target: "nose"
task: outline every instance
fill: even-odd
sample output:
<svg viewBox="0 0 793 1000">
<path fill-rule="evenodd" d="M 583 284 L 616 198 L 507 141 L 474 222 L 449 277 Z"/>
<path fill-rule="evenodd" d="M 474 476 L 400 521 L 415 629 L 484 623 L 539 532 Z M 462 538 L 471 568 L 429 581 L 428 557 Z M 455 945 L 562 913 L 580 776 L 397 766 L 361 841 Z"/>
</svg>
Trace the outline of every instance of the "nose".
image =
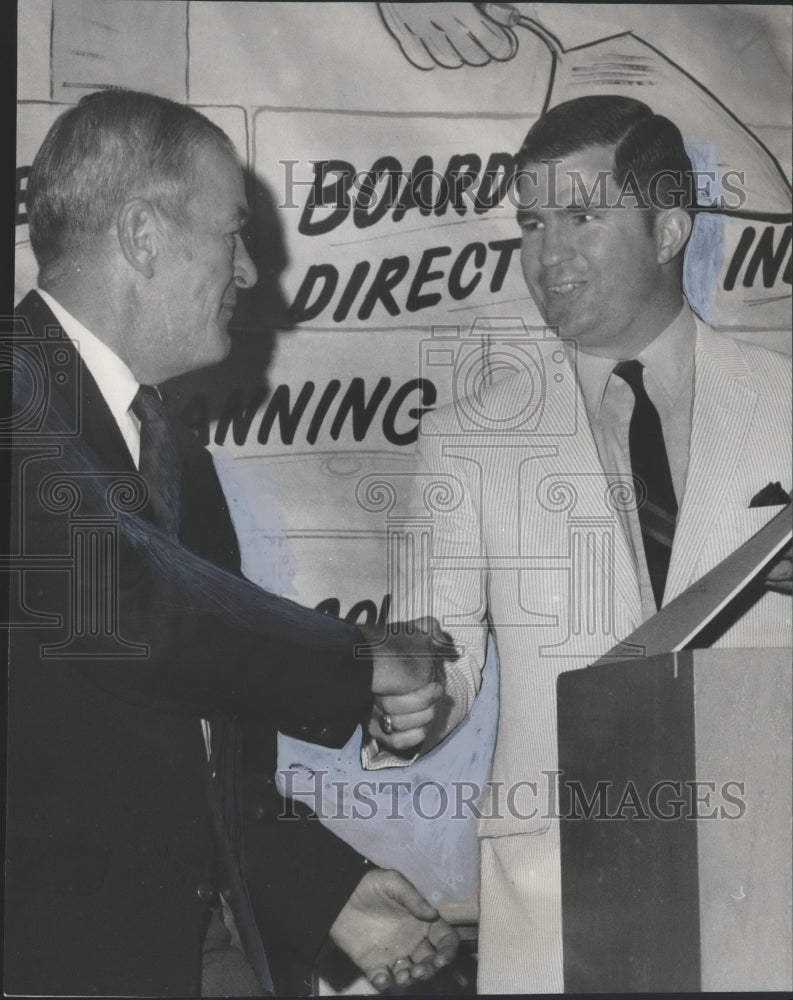
<svg viewBox="0 0 793 1000">
<path fill-rule="evenodd" d="M 566 226 L 554 223 L 550 223 L 545 226 L 542 236 L 542 243 L 540 253 L 540 263 L 545 267 L 549 267 L 571 258 L 574 254 L 573 244 Z"/>
<path fill-rule="evenodd" d="M 258 275 L 256 266 L 253 261 L 248 252 L 243 239 L 241 235 L 237 234 L 235 242 L 234 265 L 234 279 L 237 286 L 244 289 L 252 288 L 256 283 Z"/>
</svg>

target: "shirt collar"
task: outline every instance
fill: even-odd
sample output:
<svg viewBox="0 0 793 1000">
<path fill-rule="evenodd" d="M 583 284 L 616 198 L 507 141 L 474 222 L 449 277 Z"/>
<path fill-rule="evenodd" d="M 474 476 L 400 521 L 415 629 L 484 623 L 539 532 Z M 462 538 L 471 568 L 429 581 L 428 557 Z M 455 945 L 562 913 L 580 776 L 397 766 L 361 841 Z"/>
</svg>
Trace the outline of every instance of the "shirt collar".
<svg viewBox="0 0 793 1000">
<path fill-rule="evenodd" d="M 679 313 L 669 326 L 644 348 L 637 357 L 644 365 L 648 375 L 663 393 L 669 403 L 673 403 L 683 387 L 685 376 L 693 369 L 695 335 L 696 329 L 694 319 L 687 301 L 684 299 Z M 576 373 L 588 414 L 598 414 L 610 376 L 618 359 L 605 358 L 578 350 L 575 354 Z"/>
<path fill-rule="evenodd" d="M 94 334 L 90 331 L 49 293 L 40 288 L 36 290 L 49 307 L 68 336 L 75 344 L 83 361 L 96 383 L 116 422 L 120 423 L 126 415 L 139 387 L 138 382 L 124 361 Z"/>
<path fill-rule="evenodd" d="M 684 386 L 687 375 L 693 370 L 696 333 L 696 325 L 688 303 L 684 300 L 682 308 L 675 320 L 638 355 L 638 359 L 644 364 L 647 374 L 664 395 L 668 403 L 673 404 Z"/>
</svg>

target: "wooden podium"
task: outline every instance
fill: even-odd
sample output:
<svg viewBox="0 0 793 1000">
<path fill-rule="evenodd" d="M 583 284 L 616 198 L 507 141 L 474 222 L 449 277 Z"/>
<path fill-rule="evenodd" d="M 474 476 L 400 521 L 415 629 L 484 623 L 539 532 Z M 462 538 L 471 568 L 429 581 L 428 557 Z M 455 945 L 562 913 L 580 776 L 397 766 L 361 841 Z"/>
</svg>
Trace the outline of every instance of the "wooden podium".
<svg viewBox="0 0 793 1000">
<path fill-rule="evenodd" d="M 563 923 L 566 992 L 654 992 L 714 990 L 789 990 L 793 984 L 791 848 L 791 651 L 786 649 L 742 650 L 714 649 L 686 651 L 567 672 L 558 681 Z"/>
<path fill-rule="evenodd" d="M 559 800 L 561 843 L 565 992 L 666 992 L 760 990 L 789 991 L 793 985 L 792 704 L 793 674 L 790 649 L 684 649 L 743 596 L 768 562 L 789 545 L 793 530 L 790 504 L 755 535 L 591 667 L 562 673 L 558 678 Z"/>
</svg>

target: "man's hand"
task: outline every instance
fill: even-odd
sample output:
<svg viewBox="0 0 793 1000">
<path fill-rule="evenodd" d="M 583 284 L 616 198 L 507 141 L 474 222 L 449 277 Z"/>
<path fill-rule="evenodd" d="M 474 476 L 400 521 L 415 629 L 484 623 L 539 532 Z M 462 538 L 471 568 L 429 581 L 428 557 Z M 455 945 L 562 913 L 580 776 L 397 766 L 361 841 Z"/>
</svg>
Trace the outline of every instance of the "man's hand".
<svg viewBox="0 0 793 1000">
<path fill-rule="evenodd" d="M 410 694 L 377 697 L 374 701 L 372 714 L 367 727 L 370 736 L 375 739 L 380 747 L 399 753 L 412 750 L 424 742 L 435 719 L 444 690 L 442 684 L 434 681 Z"/>
<path fill-rule="evenodd" d="M 375 988 L 383 991 L 392 979 L 399 985 L 431 978 L 437 970 L 449 964 L 454 958 L 459 942 L 458 934 L 398 871 L 372 870 L 364 876 L 330 930 L 330 938 L 363 972 Z"/>
<path fill-rule="evenodd" d="M 411 694 L 434 680 L 436 669 L 445 660 L 456 659 L 458 655 L 451 637 L 442 630 L 435 618 L 426 617 L 418 619 L 381 625 L 360 625 L 359 630 L 366 641 L 366 646 L 359 648 L 373 659 L 373 676 L 372 689 L 375 696 Z"/>
<path fill-rule="evenodd" d="M 434 720 L 437 704 L 443 693 L 443 685 L 436 680 L 439 666 L 445 661 L 458 659 L 458 654 L 450 636 L 442 630 L 434 618 L 424 618 L 381 626 L 359 626 L 367 642 L 366 652 L 373 660 L 373 713 L 368 725 L 368 731 L 382 747 L 399 752 L 418 746 L 426 737 L 429 727 Z"/>
</svg>

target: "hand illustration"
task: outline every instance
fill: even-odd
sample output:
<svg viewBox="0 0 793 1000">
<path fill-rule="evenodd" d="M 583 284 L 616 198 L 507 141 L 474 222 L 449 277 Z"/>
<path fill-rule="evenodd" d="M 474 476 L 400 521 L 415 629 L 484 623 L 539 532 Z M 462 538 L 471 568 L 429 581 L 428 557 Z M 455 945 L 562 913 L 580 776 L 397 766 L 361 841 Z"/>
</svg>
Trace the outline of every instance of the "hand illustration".
<svg viewBox="0 0 793 1000">
<path fill-rule="evenodd" d="M 507 61 L 515 56 L 518 46 L 515 35 L 506 25 L 511 23 L 512 12 L 493 3 L 481 4 L 452 2 L 427 4 L 408 2 L 395 3 L 380 2 L 378 6 L 382 20 L 408 60 L 419 69 L 430 70 L 439 65 L 446 68 L 457 68 L 464 64 L 482 67 L 492 60 Z"/>
<path fill-rule="evenodd" d="M 375 988 L 383 991 L 393 979 L 399 985 L 428 979 L 454 959 L 459 942 L 457 933 L 399 872 L 391 870 L 372 870 L 364 876 L 330 930 L 330 938 L 363 972 Z"/>
</svg>

